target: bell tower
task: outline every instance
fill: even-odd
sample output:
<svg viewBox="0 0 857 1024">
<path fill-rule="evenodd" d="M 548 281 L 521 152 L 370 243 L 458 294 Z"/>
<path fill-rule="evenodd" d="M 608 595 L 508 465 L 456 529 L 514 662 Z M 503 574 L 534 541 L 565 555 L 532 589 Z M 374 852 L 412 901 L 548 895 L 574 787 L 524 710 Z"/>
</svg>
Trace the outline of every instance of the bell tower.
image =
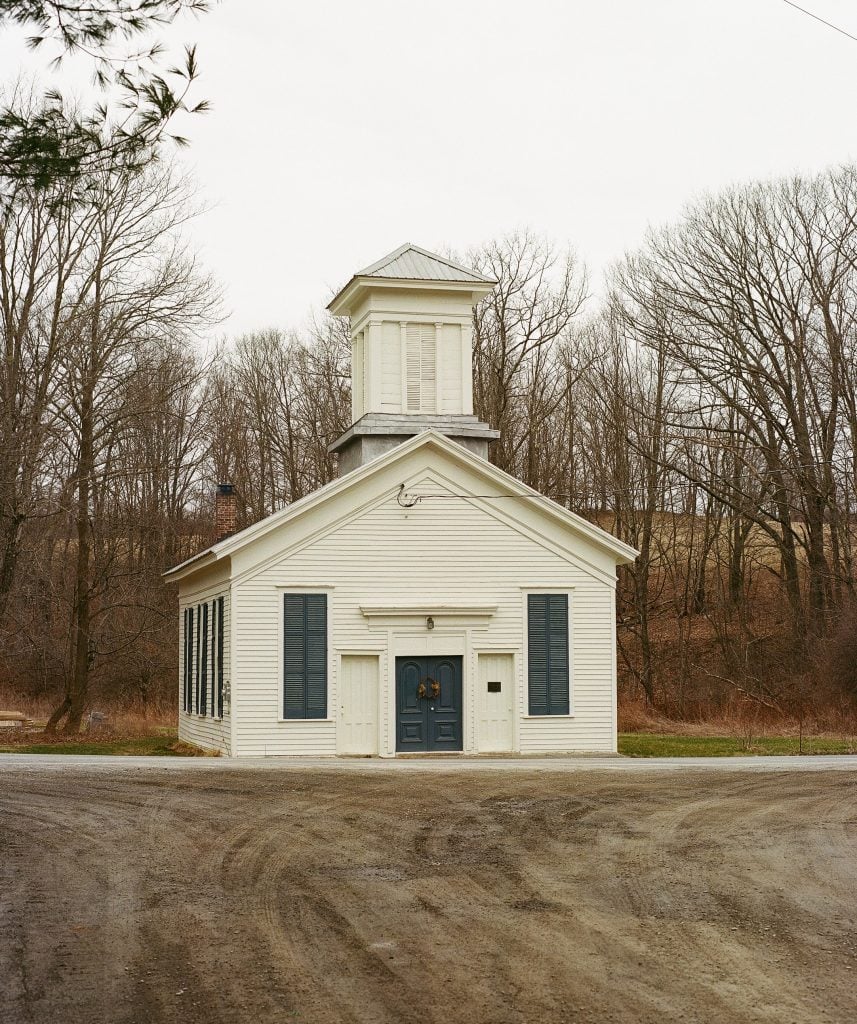
<svg viewBox="0 0 857 1024">
<path fill-rule="evenodd" d="M 339 455 L 340 476 L 384 453 L 415 434 L 431 427 L 487 459 L 488 443 L 500 435 L 473 415 L 472 361 L 472 317 L 474 305 L 492 290 L 496 281 L 433 253 L 407 243 L 375 263 L 357 272 L 327 307 L 334 315 L 350 317 L 352 345 L 352 426 L 329 447 Z"/>
</svg>

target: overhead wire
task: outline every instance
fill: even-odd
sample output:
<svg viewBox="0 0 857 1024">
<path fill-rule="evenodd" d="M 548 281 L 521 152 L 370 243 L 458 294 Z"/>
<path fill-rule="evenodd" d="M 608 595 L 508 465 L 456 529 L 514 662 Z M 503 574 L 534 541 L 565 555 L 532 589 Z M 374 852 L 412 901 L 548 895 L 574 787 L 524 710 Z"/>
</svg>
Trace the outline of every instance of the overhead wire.
<svg viewBox="0 0 857 1024">
<path fill-rule="evenodd" d="M 857 42 L 857 37 L 844 29 L 795 3 L 791 0 L 783 0 L 787 5 L 841 34 L 853 41 Z"/>
<path fill-rule="evenodd" d="M 411 508 L 424 499 L 522 499 L 550 501 L 556 503 L 558 498 L 571 498 L 571 494 L 546 495 L 538 493 L 527 494 L 511 493 L 481 494 L 445 492 L 447 493 L 406 492 L 404 483 L 400 485 L 396 498 L 399 505 L 404 508 Z"/>
</svg>

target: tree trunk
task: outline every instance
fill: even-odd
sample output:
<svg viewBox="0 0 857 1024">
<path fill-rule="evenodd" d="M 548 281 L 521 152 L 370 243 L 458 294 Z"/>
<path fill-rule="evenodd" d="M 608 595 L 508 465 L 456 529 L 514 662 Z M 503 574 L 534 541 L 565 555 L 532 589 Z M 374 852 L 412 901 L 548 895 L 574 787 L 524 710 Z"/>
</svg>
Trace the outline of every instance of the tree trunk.
<svg viewBox="0 0 857 1024">
<path fill-rule="evenodd" d="M 19 539 L 23 520 L 22 516 L 13 515 L 8 517 L 0 530 L 0 625 L 4 622 L 10 593 L 15 576 L 15 572 L 19 551 Z"/>
<path fill-rule="evenodd" d="M 87 394 L 81 404 L 81 429 L 77 479 L 76 538 L 77 545 L 71 655 L 63 699 L 51 716 L 45 730 L 52 733 L 66 716 L 63 733 L 72 734 L 79 732 L 86 705 L 90 664 L 91 624 L 91 546 L 90 507 L 93 466 L 93 414 L 91 394 Z"/>
<path fill-rule="evenodd" d="M 807 516 L 809 587 L 809 610 L 813 632 L 817 635 L 822 635 L 825 628 L 825 614 L 829 603 L 830 585 L 830 571 L 825 549 L 824 528 L 824 513 L 821 499 L 812 496 L 808 504 L 809 510 Z"/>
</svg>

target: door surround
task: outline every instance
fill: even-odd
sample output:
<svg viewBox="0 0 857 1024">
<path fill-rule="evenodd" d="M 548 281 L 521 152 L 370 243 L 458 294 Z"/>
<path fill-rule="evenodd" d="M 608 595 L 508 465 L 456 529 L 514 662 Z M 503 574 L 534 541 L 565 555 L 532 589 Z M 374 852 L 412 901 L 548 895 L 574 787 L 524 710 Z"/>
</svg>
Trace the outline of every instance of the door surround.
<svg viewBox="0 0 857 1024">
<path fill-rule="evenodd" d="M 462 666 L 462 745 L 461 754 L 474 753 L 475 729 L 475 719 L 471 708 L 473 684 L 473 654 L 469 629 L 445 629 L 439 626 L 430 632 L 424 627 L 418 632 L 412 628 L 388 629 L 384 677 L 382 684 L 385 705 L 380 750 L 381 756 L 397 757 L 396 744 L 397 714 L 396 691 L 396 658 L 460 657 Z"/>
<path fill-rule="evenodd" d="M 360 609 L 369 631 L 381 640 L 381 694 L 379 752 L 381 757 L 396 757 L 396 657 L 425 657 L 462 656 L 462 755 L 477 753 L 476 685 L 478 673 L 473 640 L 484 642 L 484 635 L 497 609 L 496 605 L 430 600 L 413 604 L 387 605 L 361 604 Z M 434 629 L 428 629 L 428 617 L 434 619 Z"/>
</svg>

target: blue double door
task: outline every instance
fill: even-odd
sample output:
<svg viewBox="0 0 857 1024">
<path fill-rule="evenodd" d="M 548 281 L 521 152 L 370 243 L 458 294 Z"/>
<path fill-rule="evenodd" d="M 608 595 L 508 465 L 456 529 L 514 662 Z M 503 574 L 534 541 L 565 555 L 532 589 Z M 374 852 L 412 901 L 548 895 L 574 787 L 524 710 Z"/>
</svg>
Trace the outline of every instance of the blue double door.
<svg viewBox="0 0 857 1024">
<path fill-rule="evenodd" d="M 396 750 L 400 752 L 461 751 L 463 747 L 462 708 L 462 656 L 443 656 L 419 658 L 400 657 L 396 659 L 396 684 L 397 718 Z"/>
</svg>

